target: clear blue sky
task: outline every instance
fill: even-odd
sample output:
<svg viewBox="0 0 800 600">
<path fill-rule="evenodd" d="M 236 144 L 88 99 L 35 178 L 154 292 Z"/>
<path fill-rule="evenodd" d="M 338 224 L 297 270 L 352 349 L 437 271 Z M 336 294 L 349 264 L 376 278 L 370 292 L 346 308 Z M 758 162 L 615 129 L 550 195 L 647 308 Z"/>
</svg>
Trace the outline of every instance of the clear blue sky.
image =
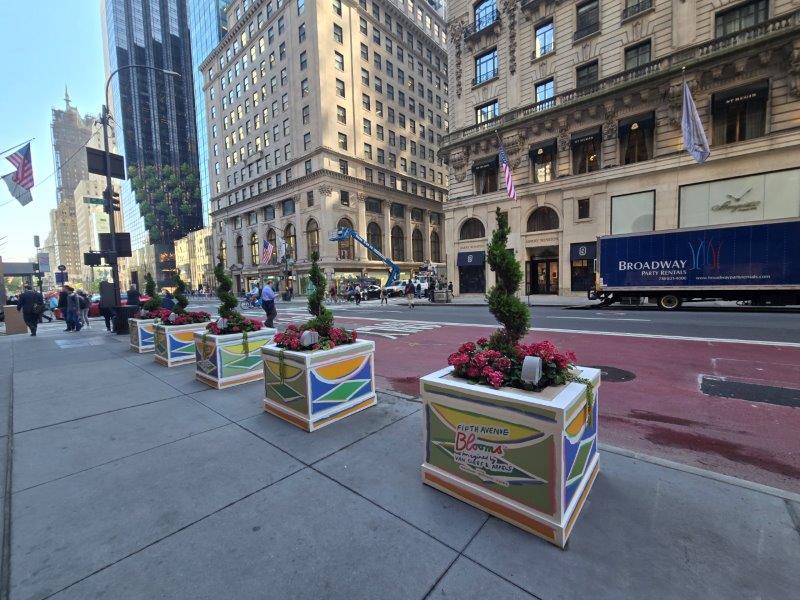
<svg viewBox="0 0 800 600">
<path fill-rule="evenodd" d="M 100 0 L 40 0 L 33 2 L 2 0 L 0 6 L 0 77 L 3 82 L 0 98 L 0 151 L 31 138 L 34 175 L 33 202 L 24 207 L 11 197 L 4 182 L 0 182 L 0 255 L 6 261 L 25 261 L 34 255 L 33 235 L 40 235 L 43 244 L 49 229 L 49 210 L 55 207 L 55 183 L 50 130 L 51 111 L 53 107 L 63 108 L 64 86 L 68 86 L 72 103 L 82 113 L 99 114 L 103 101 L 104 65 L 100 16 Z M 5 175 L 14 169 L 4 156 L 0 160 L 0 175 Z"/>
</svg>

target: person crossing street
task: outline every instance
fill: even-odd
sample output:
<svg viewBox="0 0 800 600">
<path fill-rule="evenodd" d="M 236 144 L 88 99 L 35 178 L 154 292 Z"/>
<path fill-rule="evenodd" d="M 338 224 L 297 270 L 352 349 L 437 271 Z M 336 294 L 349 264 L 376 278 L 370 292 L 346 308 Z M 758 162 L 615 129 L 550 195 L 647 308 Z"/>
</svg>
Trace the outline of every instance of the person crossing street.
<svg viewBox="0 0 800 600">
<path fill-rule="evenodd" d="M 276 294 L 272 288 L 273 283 L 272 280 L 268 280 L 264 286 L 261 294 L 262 306 L 266 315 L 265 326 L 269 328 L 274 327 L 274 320 L 277 315 L 275 303 Z"/>
<path fill-rule="evenodd" d="M 412 281 L 410 279 L 406 285 L 404 290 L 407 302 L 409 308 L 414 308 L 414 300 L 416 289 Z"/>
</svg>

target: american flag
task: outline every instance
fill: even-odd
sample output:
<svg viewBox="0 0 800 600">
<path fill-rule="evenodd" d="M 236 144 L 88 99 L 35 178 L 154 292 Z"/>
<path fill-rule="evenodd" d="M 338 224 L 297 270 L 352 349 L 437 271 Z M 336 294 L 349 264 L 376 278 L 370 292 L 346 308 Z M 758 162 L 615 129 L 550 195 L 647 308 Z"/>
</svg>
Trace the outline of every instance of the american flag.
<svg viewBox="0 0 800 600">
<path fill-rule="evenodd" d="M 269 264 L 273 253 L 274 248 L 273 245 L 266 240 L 263 240 L 261 258 L 261 264 L 264 265 Z"/>
<path fill-rule="evenodd" d="M 510 165 L 508 159 L 505 149 L 501 143 L 499 150 L 499 161 L 504 173 L 505 183 L 507 194 L 510 198 L 516 201 L 517 199 L 515 187 L 514 187 L 512 170 Z"/>
<path fill-rule="evenodd" d="M 6 158 L 15 166 L 16 172 L 13 177 L 13 182 L 29 191 L 34 184 L 32 164 L 31 157 L 30 142 Z"/>
</svg>

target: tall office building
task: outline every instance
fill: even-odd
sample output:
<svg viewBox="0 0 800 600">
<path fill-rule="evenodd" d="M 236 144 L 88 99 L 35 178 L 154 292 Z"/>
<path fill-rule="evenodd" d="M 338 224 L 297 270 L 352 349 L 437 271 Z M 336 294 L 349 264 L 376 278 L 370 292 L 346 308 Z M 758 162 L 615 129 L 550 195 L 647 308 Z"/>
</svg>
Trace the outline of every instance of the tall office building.
<svg viewBox="0 0 800 600">
<path fill-rule="evenodd" d="M 207 165 L 212 188 L 211 212 L 215 251 L 223 253 L 240 290 L 265 276 L 288 278 L 297 293 L 305 292 L 311 254 L 318 250 L 329 281 L 343 282 L 365 276 L 386 282 L 387 268 L 371 251 L 350 239 L 330 242 L 330 234 L 341 228 L 351 228 L 399 266 L 404 280 L 427 263 L 443 265 L 442 205 L 446 194 L 446 168 L 436 154 L 441 136 L 447 132 L 447 73 L 445 25 L 439 5 L 399 0 L 284 0 L 236 0 L 228 6 L 228 33 L 201 66 L 207 110 L 207 133 L 211 149 Z M 264 239 L 276 249 L 269 264 L 261 265 L 261 249 Z M 277 260 L 284 241 L 287 263 Z"/>
<path fill-rule="evenodd" d="M 225 9 L 231 0 L 187 0 L 188 19 L 191 41 L 191 48 L 194 83 L 194 96 L 196 115 L 197 144 L 200 169 L 200 184 L 204 225 L 208 225 L 211 193 L 208 172 L 206 166 L 208 162 L 208 142 L 206 134 L 206 114 L 203 90 L 203 79 L 198 72 L 199 66 L 213 49 L 217 46 L 227 31 L 227 20 Z"/>
<path fill-rule="evenodd" d="M 440 148 L 450 168 L 449 200 L 445 208 L 449 273 L 458 292 L 483 294 L 495 281 L 485 261 L 487 237 L 495 226 L 494 210 L 508 211 L 511 233 L 508 245 L 525 264 L 527 293 L 584 295 L 593 283 L 597 236 L 800 216 L 800 135 L 796 127 L 800 109 L 800 11 L 787 0 L 747 0 L 743 2 L 625 0 L 618 2 L 583 0 L 576 2 L 473 0 L 449 0 L 451 130 Z M 710 159 L 700 166 L 683 149 L 681 131 L 682 81 L 689 83 L 711 147 Z M 518 201 L 508 200 L 498 159 L 498 138 L 502 140 L 513 170 Z"/>
<path fill-rule="evenodd" d="M 172 285 L 175 269 L 174 240 L 202 226 L 202 211 L 199 192 L 168 199 L 157 186 L 168 178 L 162 176 L 162 170 L 166 165 L 196 174 L 198 167 L 191 53 L 185 0 L 102 0 L 107 73 L 131 64 L 144 65 L 178 72 L 180 77 L 171 76 L 148 69 L 134 68 L 122 71 L 112 79 L 113 114 L 120 149 L 125 156 L 129 174 L 133 170 L 151 191 L 134 193 L 129 179 L 123 187 L 122 201 L 126 226 L 131 234 L 132 249 L 137 250 L 153 242 L 154 274 L 159 285 Z M 142 283 L 144 274 L 135 269 L 131 274 L 131 281 Z"/>
</svg>

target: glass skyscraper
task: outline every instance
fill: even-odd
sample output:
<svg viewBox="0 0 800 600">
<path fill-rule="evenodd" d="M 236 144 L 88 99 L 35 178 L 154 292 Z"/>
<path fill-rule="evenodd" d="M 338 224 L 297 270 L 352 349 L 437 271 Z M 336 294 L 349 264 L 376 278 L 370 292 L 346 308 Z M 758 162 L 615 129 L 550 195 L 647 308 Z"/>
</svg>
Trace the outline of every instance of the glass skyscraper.
<svg viewBox="0 0 800 600">
<path fill-rule="evenodd" d="M 198 72 L 198 67 L 224 36 L 227 30 L 225 10 L 231 0 L 187 0 L 187 8 L 190 32 L 194 82 L 194 99 L 196 111 L 196 125 L 200 171 L 200 182 L 204 225 L 208 225 L 211 193 L 208 169 L 208 142 L 206 134 L 206 115 L 203 88 L 203 78 Z"/>
<path fill-rule="evenodd" d="M 164 165 L 196 174 L 199 170 L 195 125 L 194 82 L 186 5 L 186 0 L 103 0 L 104 41 L 108 74 L 125 65 L 138 64 L 176 71 L 181 77 L 170 76 L 147 69 L 127 69 L 115 76 L 111 83 L 113 119 L 115 123 L 119 150 L 124 154 L 129 172 L 133 166 L 143 179 L 148 178 L 151 184 L 158 184 Z M 134 194 L 129 178 L 123 187 L 122 202 L 126 228 L 131 234 L 132 249 L 141 248 L 150 242 L 154 243 L 155 277 L 160 286 L 173 284 L 175 265 L 173 241 L 202 226 L 202 209 L 199 194 L 178 200 L 166 198 L 161 191 Z M 140 273 L 131 279 L 141 281 L 144 274 Z"/>
</svg>

